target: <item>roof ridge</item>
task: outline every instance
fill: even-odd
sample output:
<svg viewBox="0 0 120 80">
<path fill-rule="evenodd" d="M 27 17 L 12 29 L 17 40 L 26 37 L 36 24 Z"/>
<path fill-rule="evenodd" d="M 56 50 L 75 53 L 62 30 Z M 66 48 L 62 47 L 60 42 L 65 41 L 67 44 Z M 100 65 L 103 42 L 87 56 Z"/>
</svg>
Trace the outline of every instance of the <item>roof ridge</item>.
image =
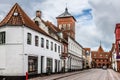
<svg viewBox="0 0 120 80">
<path fill-rule="evenodd" d="M 47 35 L 47 33 L 37 26 L 29 17 L 22 9 L 18 4 L 19 3 L 15 3 L 15 4 L 8 13 L 5 18 L 1 21 L 0 26 L 1 27 L 7 24 L 7 25 L 18 26 L 24 25 L 25 26 L 39 32 L 43 34 Z M 18 15 L 17 13 L 15 14 L 14 12 L 18 12 Z"/>
</svg>

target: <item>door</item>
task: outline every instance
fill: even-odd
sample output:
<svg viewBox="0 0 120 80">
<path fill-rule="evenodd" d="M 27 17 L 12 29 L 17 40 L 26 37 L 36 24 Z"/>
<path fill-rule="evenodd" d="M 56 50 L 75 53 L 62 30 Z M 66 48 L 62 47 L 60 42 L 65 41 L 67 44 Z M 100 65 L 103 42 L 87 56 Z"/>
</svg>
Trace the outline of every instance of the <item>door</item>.
<svg viewBox="0 0 120 80">
<path fill-rule="evenodd" d="M 43 72 L 43 65 L 44 61 L 43 63 L 44 56 L 41 56 L 41 75 Z"/>
<path fill-rule="evenodd" d="M 57 73 L 57 60 L 55 58 L 55 73 Z"/>
</svg>

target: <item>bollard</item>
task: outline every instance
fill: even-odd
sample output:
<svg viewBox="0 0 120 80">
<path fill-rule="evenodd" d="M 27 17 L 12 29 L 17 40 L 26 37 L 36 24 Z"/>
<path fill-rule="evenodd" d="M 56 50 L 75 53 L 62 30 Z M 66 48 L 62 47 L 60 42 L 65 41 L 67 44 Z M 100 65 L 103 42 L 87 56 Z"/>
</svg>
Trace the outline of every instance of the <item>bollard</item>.
<svg viewBox="0 0 120 80">
<path fill-rule="evenodd" d="M 26 72 L 26 80 L 28 80 L 28 72 Z"/>
</svg>

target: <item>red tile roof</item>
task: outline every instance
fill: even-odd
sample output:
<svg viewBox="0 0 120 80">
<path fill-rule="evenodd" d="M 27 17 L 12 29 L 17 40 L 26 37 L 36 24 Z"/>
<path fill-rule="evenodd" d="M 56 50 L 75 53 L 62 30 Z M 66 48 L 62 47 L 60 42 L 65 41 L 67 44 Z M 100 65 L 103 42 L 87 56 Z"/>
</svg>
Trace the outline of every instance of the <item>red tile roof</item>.
<svg viewBox="0 0 120 80">
<path fill-rule="evenodd" d="M 91 49 L 89 48 L 85 48 L 84 47 L 85 51 L 89 51 L 90 53 Z"/>
<path fill-rule="evenodd" d="M 101 45 L 100 45 L 98 49 L 98 52 L 104 52 L 104 51 Z"/>
<path fill-rule="evenodd" d="M 55 25 L 48 21 L 45 22 L 45 23 L 48 27 L 49 28 L 53 30 L 55 32 L 60 32 L 62 30 L 59 29 L 57 29 L 59 28 L 55 26 Z"/>
<path fill-rule="evenodd" d="M 27 15 L 17 3 L 16 3 L 9 12 L 5 18 L 1 21 L 0 26 L 1 27 L 5 25 L 12 26 L 22 26 L 23 25 L 27 27 L 37 31 L 43 34 L 47 35 L 47 33 L 45 32 L 36 25 Z"/>
</svg>

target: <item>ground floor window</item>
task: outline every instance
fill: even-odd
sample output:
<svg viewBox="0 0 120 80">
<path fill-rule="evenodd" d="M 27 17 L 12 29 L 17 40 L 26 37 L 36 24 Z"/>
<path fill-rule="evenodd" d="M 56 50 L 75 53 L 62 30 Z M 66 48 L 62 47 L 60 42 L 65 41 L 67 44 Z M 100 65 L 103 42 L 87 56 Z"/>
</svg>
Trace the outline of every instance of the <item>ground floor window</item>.
<svg viewBox="0 0 120 80">
<path fill-rule="evenodd" d="M 28 59 L 28 71 L 29 73 L 33 73 L 33 72 L 37 73 L 38 69 L 38 57 L 29 56 Z"/>
<path fill-rule="evenodd" d="M 51 58 L 47 58 L 47 73 L 52 73 L 52 69 L 53 61 Z"/>
</svg>

